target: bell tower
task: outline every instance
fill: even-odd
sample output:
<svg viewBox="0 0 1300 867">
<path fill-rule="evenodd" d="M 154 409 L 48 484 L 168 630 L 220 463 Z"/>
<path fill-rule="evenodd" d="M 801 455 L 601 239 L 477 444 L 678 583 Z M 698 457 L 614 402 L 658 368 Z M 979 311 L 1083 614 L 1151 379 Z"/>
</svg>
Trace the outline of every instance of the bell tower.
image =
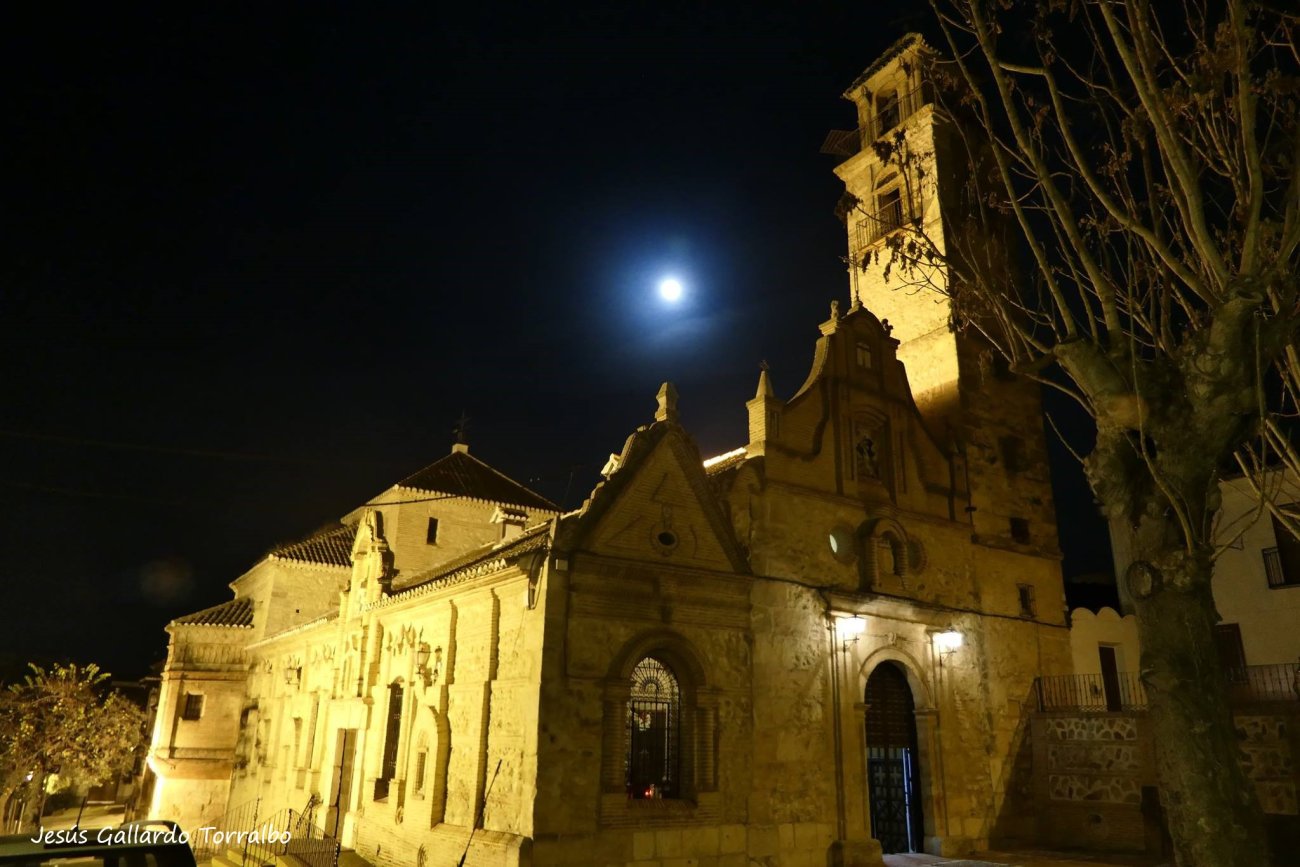
<svg viewBox="0 0 1300 867">
<path fill-rule="evenodd" d="M 842 95 L 856 106 L 857 130 L 831 132 L 822 151 L 845 157 L 835 170 L 847 189 L 841 208 L 846 222 L 853 307 L 864 306 L 890 325 L 917 406 L 933 435 L 960 455 L 972 491 L 971 522 L 977 541 L 1004 547 L 1055 552 L 1058 548 L 1039 385 L 1009 371 L 1004 360 L 976 334 L 956 330 L 951 301 L 945 294 L 950 276 L 944 268 L 920 266 L 910 271 L 891 261 L 890 241 L 918 225 L 942 254 L 957 255 L 957 207 L 970 171 L 968 151 L 951 120 L 936 113 L 933 90 L 925 74 L 926 61 L 933 53 L 919 33 L 902 37 L 863 72 Z M 881 153 L 904 153 L 903 167 Z"/>
</svg>

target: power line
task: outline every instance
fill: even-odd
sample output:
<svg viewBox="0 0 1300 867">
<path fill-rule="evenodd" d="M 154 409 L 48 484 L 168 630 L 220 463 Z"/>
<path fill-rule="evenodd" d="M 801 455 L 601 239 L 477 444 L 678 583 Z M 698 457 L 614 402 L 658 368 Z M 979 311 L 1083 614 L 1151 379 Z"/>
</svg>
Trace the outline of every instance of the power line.
<svg viewBox="0 0 1300 867">
<path fill-rule="evenodd" d="M 113 441 L 86 437 L 0 429 L 0 436 L 11 438 L 122 450 L 244 461 L 270 463 L 277 462 L 322 465 L 339 465 L 343 464 L 377 466 L 383 462 L 327 458 L 318 458 L 238 452 Z"/>
<path fill-rule="evenodd" d="M 0 480 L 2 485 L 33 491 L 85 498 L 114 500 L 172 506 L 186 506 L 197 505 L 193 502 L 181 500 L 170 500 L 100 492 L 80 490 L 58 486 L 42 485 L 7 480 Z"/>
</svg>

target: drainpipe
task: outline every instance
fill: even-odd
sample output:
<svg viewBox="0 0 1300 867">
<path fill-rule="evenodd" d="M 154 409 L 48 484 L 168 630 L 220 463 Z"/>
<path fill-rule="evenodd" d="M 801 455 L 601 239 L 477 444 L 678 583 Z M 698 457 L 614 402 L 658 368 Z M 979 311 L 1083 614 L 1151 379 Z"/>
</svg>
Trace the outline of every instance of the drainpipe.
<svg viewBox="0 0 1300 867">
<path fill-rule="evenodd" d="M 836 798 L 837 828 L 837 839 L 842 840 L 846 839 L 846 811 L 844 787 L 843 752 L 840 676 L 837 655 L 836 639 L 834 619 L 827 608 L 825 614 L 829 643 L 833 723 L 834 779 Z"/>
</svg>

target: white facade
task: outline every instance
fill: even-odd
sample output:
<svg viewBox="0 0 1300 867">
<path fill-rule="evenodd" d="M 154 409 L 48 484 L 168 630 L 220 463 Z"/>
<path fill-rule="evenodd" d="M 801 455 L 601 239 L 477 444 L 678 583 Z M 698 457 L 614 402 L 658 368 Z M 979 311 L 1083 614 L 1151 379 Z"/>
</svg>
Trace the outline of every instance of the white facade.
<svg viewBox="0 0 1300 867">
<path fill-rule="evenodd" d="M 1295 663 L 1300 657 L 1300 542 L 1275 521 L 1260 495 L 1288 511 L 1300 502 L 1300 483 L 1279 471 L 1265 476 L 1258 490 L 1251 480 L 1240 476 L 1221 481 L 1222 504 L 1216 527 L 1216 544 L 1220 550 L 1214 567 L 1213 590 L 1216 607 L 1220 615 L 1218 637 L 1225 662 L 1231 667 Z M 1128 535 L 1123 528 L 1111 524 L 1112 547 L 1122 606 L 1126 611 L 1132 608 L 1124 578 L 1130 560 Z M 1087 673 L 1078 667 L 1081 659 L 1076 652 L 1076 671 Z M 1137 659 L 1131 657 L 1130 668 L 1137 669 Z"/>
<path fill-rule="evenodd" d="M 1300 545 L 1260 504 L 1260 499 L 1249 479 L 1239 477 L 1221 482 L 1222 510 L 1218 523 L 1216 540 L 1223 548 L 1216 563 L 1213 582 L 1215 602 L 1222 619 L 1220 628 L 1228 632 L 1233 624 L 1239 628 L 1246 666 L 1297 662 L 1300 657 L 1300 555 Z M 1264 480 L 1265 494 L 1281 506 L 1300 502 L 1300 485 L 1278 473 Z"/>
</svg>

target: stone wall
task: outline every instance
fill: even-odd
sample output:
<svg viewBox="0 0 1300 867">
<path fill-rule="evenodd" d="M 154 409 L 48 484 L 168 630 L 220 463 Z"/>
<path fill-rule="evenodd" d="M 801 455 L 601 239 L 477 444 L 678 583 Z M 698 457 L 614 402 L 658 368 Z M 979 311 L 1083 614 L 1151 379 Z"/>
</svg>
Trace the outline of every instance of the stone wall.
<svg viewBox="0 0 1300 867">
<path fill-rule="evenodd" d="M 1103 850 L 1160 852 L 1165 831 L 1158 796 L 1154 746 L 1146 713 L 1073 714 L 1068 712 L 1036 713 L 1033 720 L 1034 778 L 1041 841 L 1048 845 Z M 1297 724 L 1300 720 L 1300 706 L 1280 706 L 1237 709 L 1235 720 L 1242 743 L 1242 760 L 1276 837 L 1294 836 L 1300 824 L 1297 819 Z"/>
<path fill-rule="evenodd" d="M 1257 796 L 1266 814 L 1295 817 L 1300 814 L 1297 799 L 1297 784 L 1300 780 L 1300 772 L 1297 768 L 1297 748 L 1300 744 L 1300 734 L 1296 730 L 1300 720 L 1300 708 L 1296 712 L 1282 713 L 1257 710 L 1238 712 L 1234 719 L 1238 735 L 1242 738 L 1243 764 L 1249 778 L 1255 784 Z"/>
<path fill-rule="evenodd" d="M 1148 824 L 1158 822 L 1158 817 L 1143 813 L 1143 786 L 1153 786 L 1155 771 L 1150 731 L 1145 715 L 1112 713 L 1091 715 L 1039 714 L 1033 720 L 1035 782 L 1042 840 L 1049 845 L 1123 851 L 1139 851 L 1148 848 Z M 1146 813 L 1151 814 L 1150 794 Z"/>
</svg>

